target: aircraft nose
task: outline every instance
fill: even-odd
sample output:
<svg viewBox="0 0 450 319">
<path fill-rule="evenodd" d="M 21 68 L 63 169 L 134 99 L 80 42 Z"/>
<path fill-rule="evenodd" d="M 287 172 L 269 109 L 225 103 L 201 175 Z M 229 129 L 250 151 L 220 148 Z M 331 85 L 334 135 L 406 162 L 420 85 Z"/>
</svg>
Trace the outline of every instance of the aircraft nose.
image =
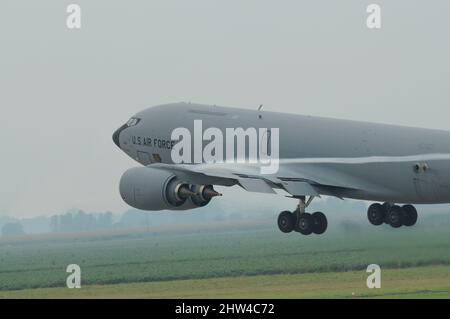
<svg viewBox="0 0 450 319">
<path fill-rule="evenodd" d="M 127 125 L 125 124 L 123 125 L 114 132 L 112 136 L 113 141 L 120 149 L 120 141 L 119 139 L 121 131 L 127 127 Z"/>
</svg>

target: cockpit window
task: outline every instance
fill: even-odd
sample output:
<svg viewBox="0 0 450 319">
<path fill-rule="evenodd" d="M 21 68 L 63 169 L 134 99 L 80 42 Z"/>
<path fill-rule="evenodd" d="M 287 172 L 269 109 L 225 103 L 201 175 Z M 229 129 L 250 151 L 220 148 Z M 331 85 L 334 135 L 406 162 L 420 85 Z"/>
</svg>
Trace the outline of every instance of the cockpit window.
<svg viewBox="0 0 450 319">
<path fill-rule="evenodd" d="M 126 124 L 129 127 L 134 126 L 138 124 L 140 120 L 141 119 L 133 117 L 129 119 Z"/>
</svg>

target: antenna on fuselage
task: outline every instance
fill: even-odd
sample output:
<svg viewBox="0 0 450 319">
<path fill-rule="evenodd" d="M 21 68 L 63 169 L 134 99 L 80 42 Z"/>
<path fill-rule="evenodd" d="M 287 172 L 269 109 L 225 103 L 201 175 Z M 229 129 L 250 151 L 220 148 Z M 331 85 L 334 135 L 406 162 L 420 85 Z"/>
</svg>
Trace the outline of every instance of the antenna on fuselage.
<svg viewBox="0 0 450 319">
<path fill-rule="evenodd" d="M 261 110 L 263 106 L 263 104 L 260 104 L 258 108 L 258 111 L 262 111 Z M 262 119 L 262 115 L 260 114 L 258 114 L 258 118 L 261 119 Z"/>
</svg>

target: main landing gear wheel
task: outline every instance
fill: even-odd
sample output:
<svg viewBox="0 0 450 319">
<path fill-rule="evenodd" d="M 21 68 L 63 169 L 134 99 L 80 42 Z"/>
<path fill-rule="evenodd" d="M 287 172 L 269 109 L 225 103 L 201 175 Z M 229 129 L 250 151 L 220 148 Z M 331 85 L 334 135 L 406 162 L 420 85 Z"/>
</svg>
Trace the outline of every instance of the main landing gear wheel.
<svg viewBox="0 0 450 319">
<path fill-rule="evenodd" d="M 373 203 L 375 204 L 370 205 L 367 212 L 367 215 L 370 223 L 377 226 L 383 224 L 386 218 L 386 209 L 385 205 L 382 205 L 378 203 Z"/>
<path fill-rule="evenodd" d="M 308 235 L 312 233 L 313 231 L 313 218 L 311 214 L 307 213 L 304 213 L 299 216 L 297 224 L 296 231 L 304 235 Z"/>
<path fill-rule="evenodd" d="M 295 219 L 296 219 L 294 214 L 288 211 L 284 211 L 279 214 L 278 219 L 278 226 L 280 230 L 284 233 L 288 233 L 293 231 L 295 227 Z"/>
<path fill-rule="evenodd" d="M 404 215 L 405 215 L 404 211 L 400 206 L 394 205 L 392 206 L 391 206 L 387 213 L 386 218 L 387 223 L 389 223 L 393 228 L 397 228 L 401 227 L 404 223 Z"/>
<path fill-rule="evenodd" d="M 412 226 L 416 224 L 418 216 L 417 211 L 414 206 L 410 205 L 403 205 L 402 208 L 404 215 L 403 221 L 403 225 L 408 226 Z"/>
<path fill-rule="evenodd" d="M 321 212 L 316 212 L 312 214 L 312 219 L 313 223 L 312 228 L 313 233 L 318 234 L 323 234 L 326 230 L 328 225 L 326 216 Z"/>
</svg>

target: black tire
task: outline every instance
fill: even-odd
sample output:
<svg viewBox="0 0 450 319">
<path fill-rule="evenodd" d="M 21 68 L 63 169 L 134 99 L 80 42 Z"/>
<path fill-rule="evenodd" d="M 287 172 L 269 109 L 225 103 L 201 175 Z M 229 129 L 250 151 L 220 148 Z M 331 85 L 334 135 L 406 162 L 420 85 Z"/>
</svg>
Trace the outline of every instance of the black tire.
<svg viewBox="0 0 450 319">
<path fill-rule="evenodd" d="M 404 216 L 405 214 L 403 210 L 400 206 L 394 205 L 389 209 L 389 210 L 387 214 L 387 221 L 393 228 L 397 228 L 401 227 L 404 223 Z"/>
<path fill-rule="evenodd" d="M 368 219 L 371 224 L 377 226 L 383 224 L 386 218 L 386 210 L 385 206 L 378 203 L 373 203 L 375 204 L 370 205 L 368 209 L 367 214 Z"/>
<path fill-rule="evenodd" d="M 328 225 L 326 216 L 321 212 L 316 212 L 312 214 L 312 222 L 313 220 L 312 232 L 315 234 L 323 234 L 326 230 Z"/>
<path fill-rule="evenodd" d="M 278 219 L 278 226 L 280 230 L 284 233 L 288 233 L 293 231 L 295 226 L 295 218 L 294 214 L 288 211 L 284 211 L 279 214 Z"/>
<path fill-rule="evenodd" d="M 414 206 L 410 205 L 405 205 L 401 207 L 403 208 L 404 216 L 403 225 L 408 226 L 412 226 L 416 224 L 418 216 L 417 211 Z"/>
<path fill-rule="evenodd" d="M 304 235 L 308 235 L 312 233 L 313 229 L 313 219 L 311 214 L 307 213 L 302 213 L 304 214 L 301 214 L 297 222 L 296 231 L 297 231 Z"/>
<path fill-rule="evenodd" d="M 387 219 L 387 215 L 389 210 L 391 206 L 389 203 L 386 202 L 382 204 L 382 206 L 384 210 L 385 216 L 384 220 L 384 224 L 388 224 L 389 226 L 389 223 Z"/>
</svg>

